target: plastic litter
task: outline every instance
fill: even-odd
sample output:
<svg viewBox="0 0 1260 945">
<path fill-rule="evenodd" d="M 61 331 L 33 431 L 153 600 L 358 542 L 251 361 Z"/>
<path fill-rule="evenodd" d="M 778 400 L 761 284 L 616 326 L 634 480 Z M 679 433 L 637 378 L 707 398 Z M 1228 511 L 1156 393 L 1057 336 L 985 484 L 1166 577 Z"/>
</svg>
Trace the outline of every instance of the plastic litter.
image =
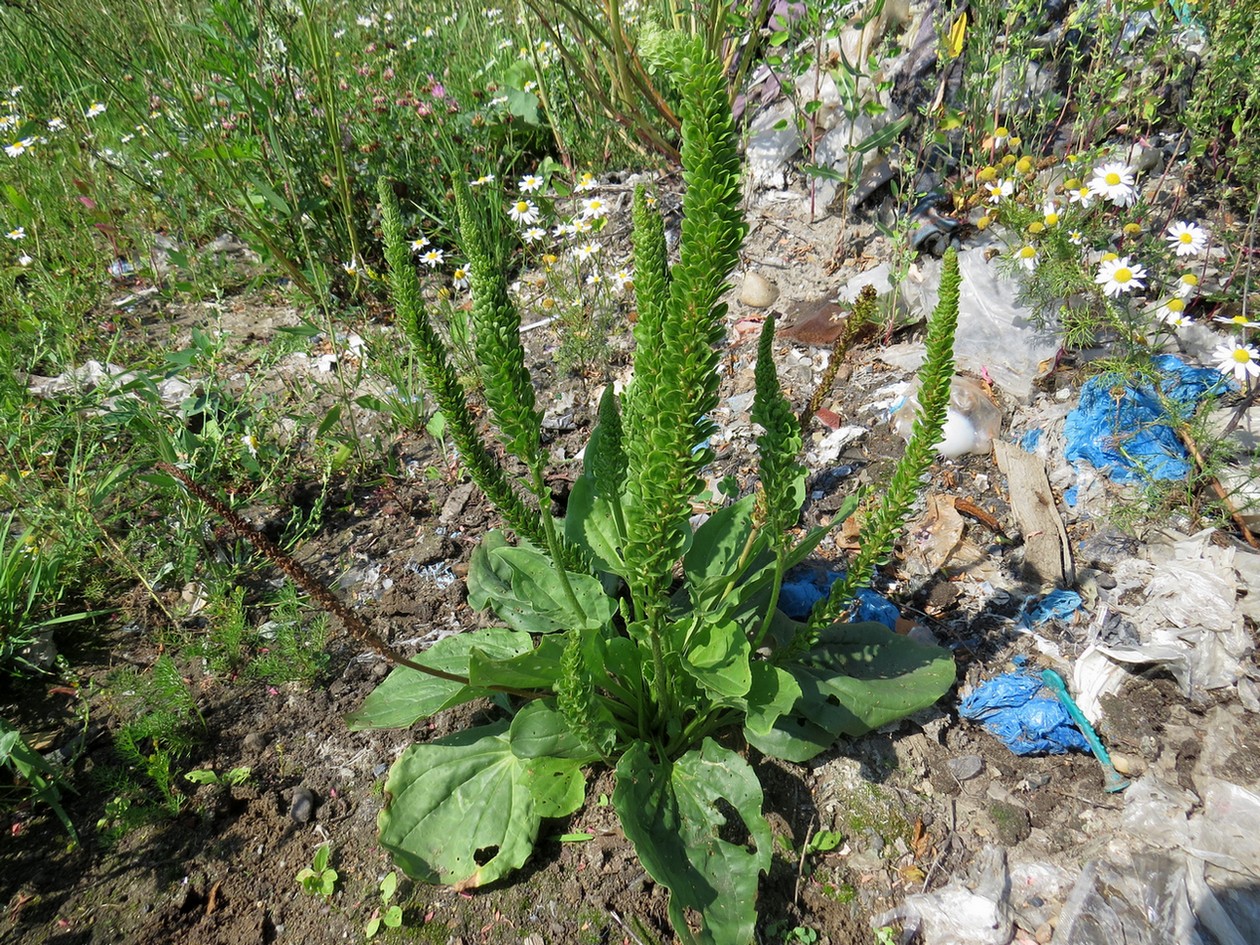
<svg viewBox="0 0 1260 945">
<path fill-rule="evenodd" d="M 1001 432 L 1002 412 L 978 382 L 958 374 L 951 381 L 950 402 L 943 431 L 943 441 L 937 445 L 938 453 L 947 458 L 957 458 L 967 453 L 986 454 L 990 452 L 994 438 Z M 891 407 L 893 429 L 908 442 L 919 408 L 917 397 L 918 383 L 916 379 L 902 399 Z"/>
<path fill-rule="evenodd" d="M 1039 626 L 1052 619 L 1065 619 L 1079 610 L 1083 602 L 1080 594 L 1072 590 L 1058 589 L 1041 598 L 1026 600 L 1017 617 L 1018 626 L 1029 629 Z"/>
<path fill-rule="evenodd" d="M 973 888 L 955 881 L 929 893 L 912 894 L 899 906 L 873 919 L 873 927 L 878 928 L 898 921 L 903 925 L 902 941 L 908 941 L 917 934 L 922 945 L 1008 945 L 1014 933 L 1009 901 L 1010 881 L 1004 850 L 990 846 L 980 851 L 973 867 Z"/>
<path fill-rule="evenodd" d="M 1069 462 L 1084 460 L 1100 470 L 1105 469 L 1116 482 L 1184 479 L 1191 470 L 1187 453 L 1171 424 L 1167 406 L 1185 416 L 1208 391 L 1222 390 L 1228 382 L 1220 372 L 1210 369 L 1189 367 L 1173 355 L 1160 355 L 1151 360 L 1158 373 L 1157 384 L 1124 384 L 1114 375 L 1100 375 L 1088 381 L 1081 390 L 1079 406 L 1066 417 L 1064 435 L 1066 440 L 1065 457 Z"/>
<path fill-rule="evenodd" d="M 1021 671 L 997 676 L 979 686 L 964 699 L 959 710 L 963 717 L 982 722 L 986 730 L 1003 741 L 1012 752 L 1018 755 L 1063 754 L 1071 750 L 1088 751 L 1090 746 L 1073 721 L 1067 709 L 1052 692 L 1046 688 L 1040 676 Z"/>
<path fill-rule="evenodd" d="M 825 571 L 786 579 L 781 588 L 778 606 L 787 616 L 799 620 L 808 616 L 816 602 L 828 594 L 833 583 L 844 576 L 843 572 Z M 880 595 L 868 589 L 860 589 L 856 596 L 858 607 L 849 622 L 877 622 L 895 630 L 900 613 L 896 606 Z"/>
</svg>

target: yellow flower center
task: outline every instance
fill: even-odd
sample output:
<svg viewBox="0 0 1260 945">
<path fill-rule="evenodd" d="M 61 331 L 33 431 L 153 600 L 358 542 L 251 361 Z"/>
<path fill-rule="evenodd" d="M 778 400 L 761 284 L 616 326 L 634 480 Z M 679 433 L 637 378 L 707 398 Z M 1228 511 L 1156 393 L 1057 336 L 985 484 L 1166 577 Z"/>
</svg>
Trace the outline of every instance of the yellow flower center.
<svg viewBox="0 0 1260 945">
<path fill-rule="evenodd" d="M 1172 299 L 1167 303 L 1167 307 L 1170 312 L 1177 313 L 1184 311 L 1185 307 L 1184 301 L 1180 299 Z"/>
<path fill-rule="evenodd" d="M 1121 182 L 1121 176 L 1113 171 L 1106 174 L 1104 180 L 1108 186 L 1118 186 Z"/>
<path fill-rule="evenodd" d="M 1020 251 L 1020 257 L 1023 259 L 1033 259 L 1036 255 L 1036 251 L 1034 247 L 1030 246 L 1023 246 Z"/>
<path fill-rule="evenodd" d="M 1108 262 L 1113 261 L 1119 258 L 1117 254 L 1112 252 L 1109 252 L 1104 254 L 1102 258 L 1102 262 Z"/>
<path fill-rule="evenodd" d="M 1126 267 L 1121 267 L 1115 270 L 1113 277 L 1117 283 L 1124 284 L 1130 281 L 1133 276 L 1132 271 Z"/>
<path fill-rule="evenodd" d="M 1251 356 L 1248 350 L 1244 348 L 1235 348 L 1232 354 L 1233 359 L 1240 364 L 1246 364 L 1251 362 Z"/>
<path fill-rule="evenodd" d="M 518 213 L 523 213 L 527 212 L 528 208 L 527 202 L 523 201 L 518 201 L 516 204 L 516 209 Z"/>
<path fill-rule="evenodd" d="M 1241 315 L 1236 315 L 1231 318 L 1231 322 L 1237 325 L 1242 326 L 1246 326 L 1247 320 L 1245 316 Z"/>
<path fill-rule="evenodd" d="M 1009 136 L 1009 129 L 1005 126 L 998 126 L 995 130 L 994 134 L 996 138 L 1003 139 Z"/>
<path fill-rule="evenodd" d="M 1059 214 L 1056 212 L 1052 212 L 1045 215 L 1044 222 L 1046 226 L 1055 226 L 1059 221 Z"/>
<path fill-rule="evenodd" d="M 1192 286 L 1196 286 L 1199 280 L 1198 280 L 1197 276 L 1192 273 L 1187 273 L 1182 276 L 1180 281 L 1185 285 Z"/>
<path fill-rule="evenodd" d="M 1188 245 L 1192 244 L 1194 240 L 1193 234 L 1190 232 L 1182 232 L 1179 236 L 1180 243 Z"/>
</svg>

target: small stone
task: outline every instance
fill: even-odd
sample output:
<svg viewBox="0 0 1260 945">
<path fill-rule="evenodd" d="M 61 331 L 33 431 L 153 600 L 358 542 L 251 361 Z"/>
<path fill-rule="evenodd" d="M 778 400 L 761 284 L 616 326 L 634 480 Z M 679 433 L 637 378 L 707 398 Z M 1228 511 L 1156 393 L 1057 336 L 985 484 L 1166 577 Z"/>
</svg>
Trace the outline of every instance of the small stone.
<svg viewBox="0 0 1260 945">
<path fill-rule="evenodd" d="M 984 761 L 980 756 L 972 754 L 949 759 L 946 764 L 951 773 L 960 781 L 966 781 L 979 775 L 984 769 Z"/>
<path fill-rule="evenodd" d="M 245 751 L 251 754 L 259 754 L 267 747 L 270 741 L 270 737 L 263 733 L 254 732 L 245 736 L 242 744 Z"/>
<path fill-rule="evenodd" d="M 301 823 L 308 823 L 313 816 L 315 805 L 315 795 L 309 788 L 301 787 L 294 792 L 289 811 L 290 817 L 295 821 Z"/>
<path fill-rule="evenodd" d="M 1044 922 L 1034 931 L 1034 940 L 1042 945 L 1051 942 L 1054 929 L 1050 922 Z"/>
<path fill-rule="evenodd" d="M 1146 763 L 1139 757 L 1123 753 L 1109 753 L 1113 765 L 1120 774 L 1132 777 L 1140 776 L 1146 769 Z"/>
<path fill-rule="evenodd" d="M 750 271 L 745 277 L 740 291 L 739 302 L 754 308 L 766 308 L 775 302 L 779 294 L 778 287 L 758 273 Z"/>
</svg>

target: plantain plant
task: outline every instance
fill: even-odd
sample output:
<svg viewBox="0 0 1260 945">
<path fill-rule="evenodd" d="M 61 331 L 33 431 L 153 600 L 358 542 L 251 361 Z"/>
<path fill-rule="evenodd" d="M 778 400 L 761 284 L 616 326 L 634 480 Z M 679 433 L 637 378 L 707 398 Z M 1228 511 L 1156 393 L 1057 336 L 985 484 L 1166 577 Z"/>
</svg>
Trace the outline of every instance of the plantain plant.
<svg viewBox="0 0 1260 945">
<path fill-rule="evenodd" d="M 567 817 L 583 805 L 587 769 L 602 764 L 615 767 L 614 807 L 648 874 L 671 891 L 669 917 L 684 942 L 743 945 L 754 940 L 758 878 L 770 865 L 772 844 L 760 782 L 739 748 L 740 738 L 767 755 L 798 762 L 935 702 L 955 680 L 948 652 L 913 642 L 877 624 L 843 622 L 854 590 L 890 550 L 940 437 L 948 396 L 959 275 L 955 258 L 948 256 L 939 307 L 930 324 L 920 417 L 906 455 L 869 519 L 871 532 L 846 583 L 798 623 L 776 607 L 784 575 L 814 552 L 828 528 L 793 537 L 805 493 L 799 420 L 780 388 L 772 358 L 773 317 L 760 335 L 753 418 L 760 426 L 758 487 L 693 528 L 691 499 L 702 490 L 718 393 L 718 344 L 724 333 L 722 296 L 743 238 L 737 144 L 721 68 L 697 42 L 679 38 L 660 53 L 683 89 L 684 216 L 677 263 L 668 265 L 662 222 L 640 187 L 634 196 L 634 259 L 639 312 L 633 380 L 620 398 L 607 389 L 563 518 L 553 518 L 537 404 L 519 340 L 519 322 L 488 235 L 488 212 L 458 180 L 454 184 L 463 247 L 470 260 L 477 356 L 487 405 L 501 444 L 524 472 L 511 477 L 480 438 L 441 339 L 423 307 L 393 191 L 381 182 L 382 221 L 394 300 L 468 470 L 501 511 L 516 541 L 500 530 L 487 533 L 472 557 L 467 582 L 470 603 L 493 610 L 503 625 L 445 638 L 424 653 L 426 666 L 399 665 L 348 719 L 352 729 L 402 727 L 470 700 L 489 696 L 504 710 L 501 719 L 406 749 L 389 773 L 379 839 L 409 877 L 469 889 L 498 880 L 526 863 L 544 819 Z M 830 525 L 857 508 L 853 498 Z"/>
</svg>

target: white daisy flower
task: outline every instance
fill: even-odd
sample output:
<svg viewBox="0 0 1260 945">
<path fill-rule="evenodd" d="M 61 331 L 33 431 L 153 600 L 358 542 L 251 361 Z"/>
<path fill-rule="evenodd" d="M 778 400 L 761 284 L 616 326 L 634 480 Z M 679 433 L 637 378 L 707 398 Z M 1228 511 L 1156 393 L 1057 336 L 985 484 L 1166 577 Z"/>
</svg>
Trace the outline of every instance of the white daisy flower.
<svg viewBox="0 0 1260 945">
<path fill-rule="evenodd" d="M 1036 248 L 1030 245 L 1025 245 L 1015 253 L 1015 258 L 1022 267 L 1029 271 L 1035 271 L 1037 263 L 1038 256 Z"/>
<path fill-rule="evenodd" d="M 1223 374 L 1232 374 L 1239 385 L 1245 385 L 1249 378 L 1260 376 L 1260 354 L 1254 346 L 1237 343 L 1218 345 L 1211 354 L 1217 362 L 1217 369 Z"/>
<path fill-rule="evenodd" d="M 1000 202 L 1003 198 L 1011 196 L 1014 191 L 1014 181 L 1010 179 L 1004 179 L 985 185 L 989 195 L 989 202 L 996 204 Z"/>
<path fill-rule="evenodd" d="M 1177 295 L 1182 298 L 1186 298 L 1196 293 L 1199 285 L 1199 278 L 1193 273 L 1188 272 L 1182 274 L 1179 278 L 1176 290 Z"/>
<path fill-rule="evenodd" d="M 491 173 L 492 174 L 486 174 L 470 182 L 470 186 L 475 187 L 485 186 L 495 181 L 495 175 Z"/>
<path fill-rule="evenodd" d="M 421 236 L 411 241 L 410 245 L 413 252 L 420 252 L 430 245 L 430 242 L 427 237 L 421 235 Z"/>
<path fill-rule="evenodd" d="M 1231 325 L 1237 328 L 1242 329 L 1256 328 L 1260 327 L 1260 322 L 1248 320 L 1246 316 L 1242 314 L 1237 314 L 1230 317 L 1218 316 L 1213 318 L 1214 323 L 1215 322 Z"/>
<path fill-rule="evenodd" d="M 1155 312 L 1155 317 L 1161 322 L 1174 328 L 1179 328 L 1192 323 L 1193 319 L 1186 314 L 1186 303 L 1181 298 L 1171 298 L 1164 302 Z"/>
<path fill-rule="evenodd" d="M 1109 199 L 1115 206 L 1126 207 L 1136 201 L 1135 177 L 1133 169 L 1120 162 L 1111 162 L 1094 169 L 1093 176 L 1087 184 L 1090 196 Z"/>
<path fill-rule="evenodd" d="M 19 226 L 9 231 L 6 235 L 7 239 L 14 241 L 19 241 L 25 238 L 25 230 L 23 226 Z"/>
<path fill-rule="evenodd" d="M 54 117 L 48 120 L 47 126 L 50 132 L 55 132 L 66 129 L 66 123 L 61 117 Z"/>
<path fill-rule="evenodd" d="M 1072 230 L 1069 234 L 1069 242 L 1078 246 L 1083 245 L 1084 241 L 1084 235 L 1078 230 Z"/>
<path fill-rule="evenodd" d="M 633 283 L 633 276 L 631 272 L 624 268 L 620 268 L 613 273 L 611 277 L 614 293 L 620 293 Z"/>
<path fill-rule="evenodd" d="M 509 207 L 508 214 L 515 222 L 529 226 L 538 222 L 540 215 L 538 208 L 532 201 L 523 199 L 515 202 Z"/>
<path fill-rule="evenodd" d="M 586 219 L 598 219 L 606 216 L 608 209 L 607 202 L 598 197 L 593 197 L 582 201 L 582 216 Z"/>
<path fill-rule="evenodd" d="M 239 440 L 242 446 L 248 451 L 251 456 L 256 459 L 258 455 L 258 449 L 259 441 L 255 435 L 246 433 L 240 436 Z"/>
<path fill-rule="evenodd" d="M 462 289 L 466 289 L 469 284 L 468 274 L 466 269 L 462 268 L 456 268 L 452 275 L 452 283 L 455 288 Z"/>
<path fill-rule="evenodd" d="M 534 225 L 523 232 L 522 237 L 526 243 L 534 243 L 539 241 L 546 236 L 546 231 Z"/>
<path fill-rule="evenodd" d="M 522 177 L 518 183 L 519 189 L 525 193 L 531 193 L 539 191 L 544 185 L 545 181 L 542 177 L 533 174 L 529 174 Z"/>
<path fill-rule="evenodd" d="M 1144 287 L 1142 280 L 1146 275 L 1146 270 L 1141 265 L 1131 262 L 1129 256 L 1104 261 L 1095 278 L 1096 284 L 1101 285 L 1106 296 L 1113 297 Z"/>
<path fill-rule="evenodd" d="M 29 266 L 34 261 L 32 257 L 26 254 L 21 255 L 17 261 L 20 266 L 24 268 Z"/>
<path fill-rule="evenodd" d="M 1207 231 L 1197 224 L 1179 221 L 1169 227 L 1166 238 L 1177 256 L 1197 256 L 1206 250 L 1208 239 Z"/>
<path fill-rule="evenodd" d="M 601 251 L 602 247 L 598 242 L 587 242 L 576 247 L 573 251 L 574 255 L 580 263 L 591 259 Z"/>
<path fill-rule="evenodd" d="M 84 113 L 86 119 L 90 119 L 94 118 L 105 112 L 106 108 L 105 104 L 98 102 L 93 102 Z"/>
<path fill-rule="evenodd" d="M 35 139 L 31 137 L 27 137 L 13 142 L 5 146 L 4 150 L 9 157 L 14 158 L 21 156 L 24 153 L 35 143 Z"/>
<path fill-rule="evenodd" d="M 1083 186 L 1069 191 L 1068 194 L 1069 203 L 1080 206 L 1083 209 L 1087 209 L 1093 204 L 1093 196 L 1089 186 Z"/>
<path fill-rule="evenodd" d="M 575 192 L 584 192 L 593 190 L 599 185 L 591 172 L 584 172 L 579 178 L 574 188 Z"/>
<path fill-rule="evenodd" d="M 432 249 L 421 256 L 421 262 L 431 268 L 435 268 L 443 262 L 444 256 L 444 252 L 440 249 Z"/>
<path fill-rule="evenodd" d="M 1047 201 L 1042 208 L 1044 225 L 1048 228 L 1053 227 L 1058 225 L 1061 219 L 1061 214 L 1057 203 L 1053 201 Z"/>
</svg>

